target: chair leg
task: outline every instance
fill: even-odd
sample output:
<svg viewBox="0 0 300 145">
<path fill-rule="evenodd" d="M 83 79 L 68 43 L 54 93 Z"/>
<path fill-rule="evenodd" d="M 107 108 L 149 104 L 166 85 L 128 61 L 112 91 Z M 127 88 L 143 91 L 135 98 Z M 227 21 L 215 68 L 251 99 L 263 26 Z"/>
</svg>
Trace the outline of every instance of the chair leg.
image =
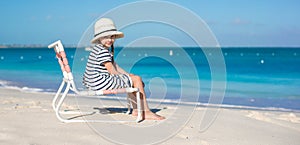
<svg viewBox="0 0 300 145">
<path fill-rule="evenodd" d="M 56 107 L 55 108 L 56 117 L 62 122 L 67 123 L 83 122 L 96 122 L 96 121 L 78 120 L 74 119 L 72 120 L 66 119 L 61 116 L 60 109 L 70 89 L 71 85 L 71 83 L 69 82 L 67 82 L 67 85 L 64 91 L 64 92 L 61 97 Z M 81 114 L 81 112 L 77 112 L 74 114 Z"/>
<path fill-rule="evenodd" d="M 62 96 L 57 105 L 55 108 L 55 112 L 58 119 L 63 122 L 67 122 L 69 121 L 61 117 L 60 112 L 59 111 L 62 104 L 65 99 L 65 97 L 66 97 L 68 92 L 69 92 L 70 87 L 70 83 L 67 83 L 67 85 L 63 94 L 62 95 Z"/>
<path fill-rule="evenodd" d="M 140 96 L 140 92 L 136 92 L 137 104 L 138 115 L 136 121 L 137 123 L 143 120 L 142 115 L 142 108 Z"/>
<path fill-rule="evenodd" d="M 56 107 L 55 108 L 56 117 L 62 122 L 67 123 L 71 123 L 88 122 L 96 122 L 94 123 L 98 122 L 103 123 L 107 122 L 114 123 L 122 123 L 131 122 L 135 122 L 135 121 L 113 120 L 90 120 L 80 119 L 82 120 L 78 119 L 66 119 L 62 117 L 60 113 L 60 109 L 70 89 L 71 85 L 71 83 L 67 82 L 67 85 Z M 85 114 L 79 113 L 82 115 L 87 115 Z M 59 92 L 58 94 L 60 94 Z M 58 98 L 57 96 L 56 98 Z"/>
<path fill-rule="evenodd" d="M 131 105 L 130 96 L 128 92 L 127 94 L 127 106 L 128 110 L 127 110 L 126 114 L 129 115 L 131 110 Z"/>
<path fill-rule="evenodd" d="M 60 95 L 65 84 L 65 81 L 63 80 L 56 94 L 55 93 L 55 97 L 54 97 L 52 102 L 52 106 L 55 111 L 56 108 L 56 102 L 57 100 L 59 95 Z"/>
</svg>

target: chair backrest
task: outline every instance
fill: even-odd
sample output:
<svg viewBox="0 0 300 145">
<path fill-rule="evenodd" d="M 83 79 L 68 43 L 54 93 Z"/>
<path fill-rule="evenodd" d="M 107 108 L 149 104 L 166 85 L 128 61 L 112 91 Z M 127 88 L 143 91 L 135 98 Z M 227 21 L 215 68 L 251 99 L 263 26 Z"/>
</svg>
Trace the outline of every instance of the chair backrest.
<svg viewBox="0 0 300 145">
<path fill-rule="evenodd" d="M 48 44 L 48 48 L 54 48 L 56 55 L 57 60 L 58 58 L 58 62 L 61 68 L 63 75 L 64 79 L 66 79 L 70 81 L 73 80 L 73 76 L 68 62 L 66 54 L 64 50 L 64 48 L 60 40 L 57 41 L 49 45 Z"/>
<path fill-rule="evenodd" d="M 78 91 L 74 82 L 73 74 L 72 73 L 65 53 L 64 48 L 61 41 L 59 40 L 55 42 L 49 45 L 48 44 L 48 48 L 54 48 L 56 55 L 56 57 L 61 68 L 61 70 L 63 74 L 64 80 L 63 78 L 63 82 L 62 86 L 66 81 L 70 86 L 70 89 L 77 94 L 84 95 L 84 96 L 89 95 L 89 96 L 98 95 L 114 94 L 125 93 L 139 92 L 139 89 L 137 88 L 123 88 L 110 90 L 106 90 L 90 91 L 91 90 L 85 91 Z"/>
</svg>

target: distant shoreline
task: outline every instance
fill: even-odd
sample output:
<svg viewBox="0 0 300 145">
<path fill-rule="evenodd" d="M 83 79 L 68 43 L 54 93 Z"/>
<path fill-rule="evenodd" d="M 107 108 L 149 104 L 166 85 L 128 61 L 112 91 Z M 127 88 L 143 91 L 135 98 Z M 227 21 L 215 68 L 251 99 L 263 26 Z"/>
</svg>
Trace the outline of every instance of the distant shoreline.
<svg viewBox="0 0 300 145">
<path fill-rule="evenodd" d="M 0 45 L 0 49 L 7 48 L 48 48 L 48 45 L 36 44 L 10 44 L 8 45 Z M 76 45 L 67 45 L 69 44 L 63 46 L 70 48 L 68 47 L 72 47 L 76 48 L 78 46 Z"/>
<path fill-rule="evenodd" d="M 288 48 L 288 49 L 292 48 L 299 49 L 300 47 L 300 46 L 221 46 L 222 49 L 228 49 L 235 48 L 244 49 L 261 48 L 271 49 L 274 48 Z M 46 45 L 0 45 L 0 49 L 11 49 L 9 48 L 17 49 L 25 49 L 29 48 L 34 49 L 48 49 L 48 46 Z M 155 46 L 151 47 L 147 46 L 148 47 L 140 46 L 136 46 L 134 47 L 129 47 L 132 48 L 154 48 L 152 49 L 159 48 L 163 48 L 161 47 L 168 48 L 173 48 L 175 47 L 165 46 Z M 92 47 L 90 46 L 84 46 L 78 47 L 75 45 L 64 45 L 65 48 L 69 48 L 74 49 L 79 48 L 83 48 Z M 186 48 L 191 48 L 200 47 L 198 46 L 181 46 L 179 47 Z M 129 48 L 126 46 L 116 46 L 116 48 L 121 48 L 125 47 Z M 204 48 L 220 48 L 218 47 L 201 47 Z"/>
</svg>

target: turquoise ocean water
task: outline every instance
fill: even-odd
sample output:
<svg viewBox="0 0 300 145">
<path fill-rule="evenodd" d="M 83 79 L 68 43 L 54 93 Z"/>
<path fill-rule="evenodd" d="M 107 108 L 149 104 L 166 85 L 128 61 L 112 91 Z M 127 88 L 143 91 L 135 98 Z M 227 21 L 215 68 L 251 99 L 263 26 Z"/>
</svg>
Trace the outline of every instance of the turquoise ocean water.
<svg viewBox="0 0 300 145">
<path fill-rule="evenodd" d="M 223 104 L 237 106 L 249 106 L 261 108 L 288 109 L 300 111 L 300 48 L 286 48 L 282 47 L 278 48 L 222 48 L 222 52 L 224 59 L 226 74 L 226 80 L 215 80 L 226 82 L 226 89 Z M 211 90 L 212 86 L 212 74 L 225 76 L 219 72 L 212 72 L 212 67 L 218 67 L 218 65 L 211 66 L 208 62 L 208 58 L 217 60 L 220 56 L 215 53 L 215 49 L 207 47 L 206 56 L 201 48 L 186 47 L 181 50 L 170 48 L 125 48 L 127 49 L 116 48 L 116 60 L 121 67 L 130 72 L 141 76 L 146 84 L 145 88 L 147 94 L 150 99 L 177 101 L 179 100 L 189 102 L 195 102 L 207 103 L 211 92 L 219 90 Z M 61 83 L 62 75 L 53 51 L 52 49 L 42 48 L 8 48 L 6 49 L 0 49 L 0 87 L 7 88 L 13 88 L 25 91 L 50 92 L 55 92 Z M 89 52 L 82 49 L 66 48 L 67 55 L 74 72 L 76 85 L 81 89 L 81 76 L 84 70 L 87 56 Z M 193 90 L 200 90 L 199 96 L 193 96 Z M 181 97 L 182 91 L 190 93 L 183 98 Z M 190 83 L 190 85 L 182 85 L 182 79 Z M 192 85 L 195 82 L 199 82 L 200 86 L 196 87 Z"/>
</svg>

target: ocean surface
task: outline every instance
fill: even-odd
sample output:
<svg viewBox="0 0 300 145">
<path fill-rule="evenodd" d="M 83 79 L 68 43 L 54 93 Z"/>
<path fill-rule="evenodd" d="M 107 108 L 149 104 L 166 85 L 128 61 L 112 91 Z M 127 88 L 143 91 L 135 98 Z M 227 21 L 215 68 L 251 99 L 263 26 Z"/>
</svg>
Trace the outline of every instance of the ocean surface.
<svg viewBox="0 0 300 145">
<path fill-rule="evenodd" d="M 266 47 L 268 48 L 254 47 L 249 48 L 241 47 L 228 47 L 220 49 L 210 48 L 187 47 L 182 49 L 176 48 L 116 48 L 115 57 L 117 63 L 127 71 L 141 76 L 145 84 L 145 88 L 148 98 L 154 100 L 163 100 L 171 102 L 175 101 L 208 103 L 210 98 L 216 99 L 224 105 L 233 106 L 244 106 L 267 109 L 300 111 L 300 48 L 288 48 L 282 47 L 278 48 Z M 23 91 L 40 92 L 55 92 L 58 88 L 62 79 L 62 74 L 56 58 L 53 49 L 41 48 L 6 48 L 0 50 L 0 87 L 5 88 L 15 88 Z M 83 48 L 66 48 L 68 59 L 73 71 L 76 84 L 79 89 L 84 89 L 81 83 L 82 77 L 89 52 Z"/>
</svg>

